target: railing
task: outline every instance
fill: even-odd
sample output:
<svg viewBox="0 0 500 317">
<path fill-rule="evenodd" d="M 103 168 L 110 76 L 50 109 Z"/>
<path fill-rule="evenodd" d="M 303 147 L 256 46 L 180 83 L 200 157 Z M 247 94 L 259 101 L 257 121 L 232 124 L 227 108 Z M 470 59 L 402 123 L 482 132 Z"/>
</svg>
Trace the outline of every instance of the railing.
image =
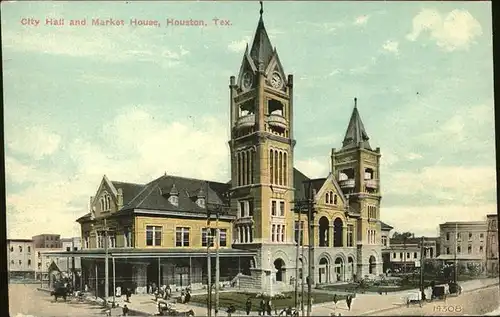
<svg viewBox="0 0 500 317">
<path fill-rule="evenodd" d="M 287 121 L 283 116 L 275 114 L 269 114 L 267 118 L 267 123 L 271 125 L 277 126 L 282 128 L 286 128 L 287 124 Z"/>
<path fill-rule="evenodd" d="M 377 180 L 373 179 L 367 179 L 369 180 L 365 180 L 365 184 L 367 188 L 376 188 L 378 187 L 378 183 Z"/>
<path fill-rule="evenodd" d="M 238 128 L 245 127 L 250 127 L 254 125 L 255 123 L 255 114 L 251 114 L 238 118 L 237 123 L 238 124 L 236 124 Z"/>
<path fill-rule="evenodd" d="M 344 180 L 340 181 L 340 184 L 339 184 L 341 188 L 351 188 L 355 187 L 355 180 L 353 179 L 346 179 L 348 180 Z"/>
</svg>

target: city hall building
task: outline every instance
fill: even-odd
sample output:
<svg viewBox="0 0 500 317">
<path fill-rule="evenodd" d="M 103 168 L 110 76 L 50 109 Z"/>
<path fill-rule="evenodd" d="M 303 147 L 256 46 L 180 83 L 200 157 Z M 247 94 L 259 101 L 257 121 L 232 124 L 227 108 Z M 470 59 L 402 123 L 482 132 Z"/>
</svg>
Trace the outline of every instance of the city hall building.
<svg viewBox="0 0 500 317">
<path fill-rule="evenodd" d="M 219 247 L 221 279 L 232 286 L 268 292 L 286 291 L 294 288 L 296 282 L 306 278 L 310 260 L 313 267 L 313 284 L 337 283 L 382 274 L 380 203 L 380 148 L 373 148 L 363 124 L 355 101 L 341 148 L 331 150 L 331 172 L 323 178 L 310 179 L 294 167 L 294 123 L 294 76 L 285 74 L 285 69 L 271 43 L 265 28 L 261 12 L 253 43 L 244 53 L 237 77 L 230 76 L 230 148 L 231 178 L 227 183 L 181 177 L 165 174 L 146 184 L 137 184 L 110 180 L 104 176 L 94 196 L 90 198 L 90 211 L 80 219 L 83 250 L 64 254 L 81 257 L 83 278 L 91 288 L 96 287 L 102 293 L 106 252 L 109 260 L 110 287 L 132 285 L 136 292 L 145 292 L 149 283 L 170 285 L 174 288 L 205 287 L 209 273 L 207 259 L 210 252 L 212 281 L 215 273 L 214 247 Z M 313 257 L 309 257 L 308 225 L 312 225 Z M 219 240 L 211 247 L 211 238 L 216 225 L 220 230 Z M 307 219 L 309 207 L 312 211 L 312 219 Z"/>
</svg>

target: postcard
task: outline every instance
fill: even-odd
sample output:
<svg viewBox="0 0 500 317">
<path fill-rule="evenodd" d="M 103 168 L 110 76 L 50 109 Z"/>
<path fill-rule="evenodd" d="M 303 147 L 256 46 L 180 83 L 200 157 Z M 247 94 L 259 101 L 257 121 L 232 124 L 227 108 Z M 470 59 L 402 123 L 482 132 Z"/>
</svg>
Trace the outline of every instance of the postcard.
<svg viewBox="0 0 500 317">
<path fill-rule="evenodd" d="M 493 78 L 492 13 L 491 2 L 281 1 L 248 2 L 202 1 L 45 2 L 2 1 L 2 52 L 7 242 L 5 252 L 10 316 L 291 316 L 430 315 L 457 316 L 498 314 L 499 292 L 498 229 Z"/>
</svg>

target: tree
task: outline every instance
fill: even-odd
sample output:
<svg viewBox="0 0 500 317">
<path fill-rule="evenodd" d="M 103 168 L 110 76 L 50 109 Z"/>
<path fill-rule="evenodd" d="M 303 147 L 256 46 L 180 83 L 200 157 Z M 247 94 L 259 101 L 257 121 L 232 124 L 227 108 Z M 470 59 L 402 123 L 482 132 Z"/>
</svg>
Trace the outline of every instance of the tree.
<svg viewBox="0 0 500 317">
<path fill-rule="evenodd" d="M 405 239 L 414 238 L 415 234 L 411 232 L 404 232 L 400 233 L 395 231 L 392 237 L 394 239 L 399 239 L 403 240 Z"/>
</svg>

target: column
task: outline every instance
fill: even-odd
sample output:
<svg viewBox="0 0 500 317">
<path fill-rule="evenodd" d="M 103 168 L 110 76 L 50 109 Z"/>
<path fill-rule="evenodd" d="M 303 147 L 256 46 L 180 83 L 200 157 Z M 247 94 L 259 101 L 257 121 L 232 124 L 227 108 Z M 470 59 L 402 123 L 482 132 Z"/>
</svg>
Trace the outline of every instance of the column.
<svg viewBox="0 0 500 317">
<path fill-rule="evenodd" d="M 330 223 L 329 228 L 328 238 L 329 240 L 329 245 L 330 247 L 334 247 L 334 228 L 333 223 Z"/>
</svg>

